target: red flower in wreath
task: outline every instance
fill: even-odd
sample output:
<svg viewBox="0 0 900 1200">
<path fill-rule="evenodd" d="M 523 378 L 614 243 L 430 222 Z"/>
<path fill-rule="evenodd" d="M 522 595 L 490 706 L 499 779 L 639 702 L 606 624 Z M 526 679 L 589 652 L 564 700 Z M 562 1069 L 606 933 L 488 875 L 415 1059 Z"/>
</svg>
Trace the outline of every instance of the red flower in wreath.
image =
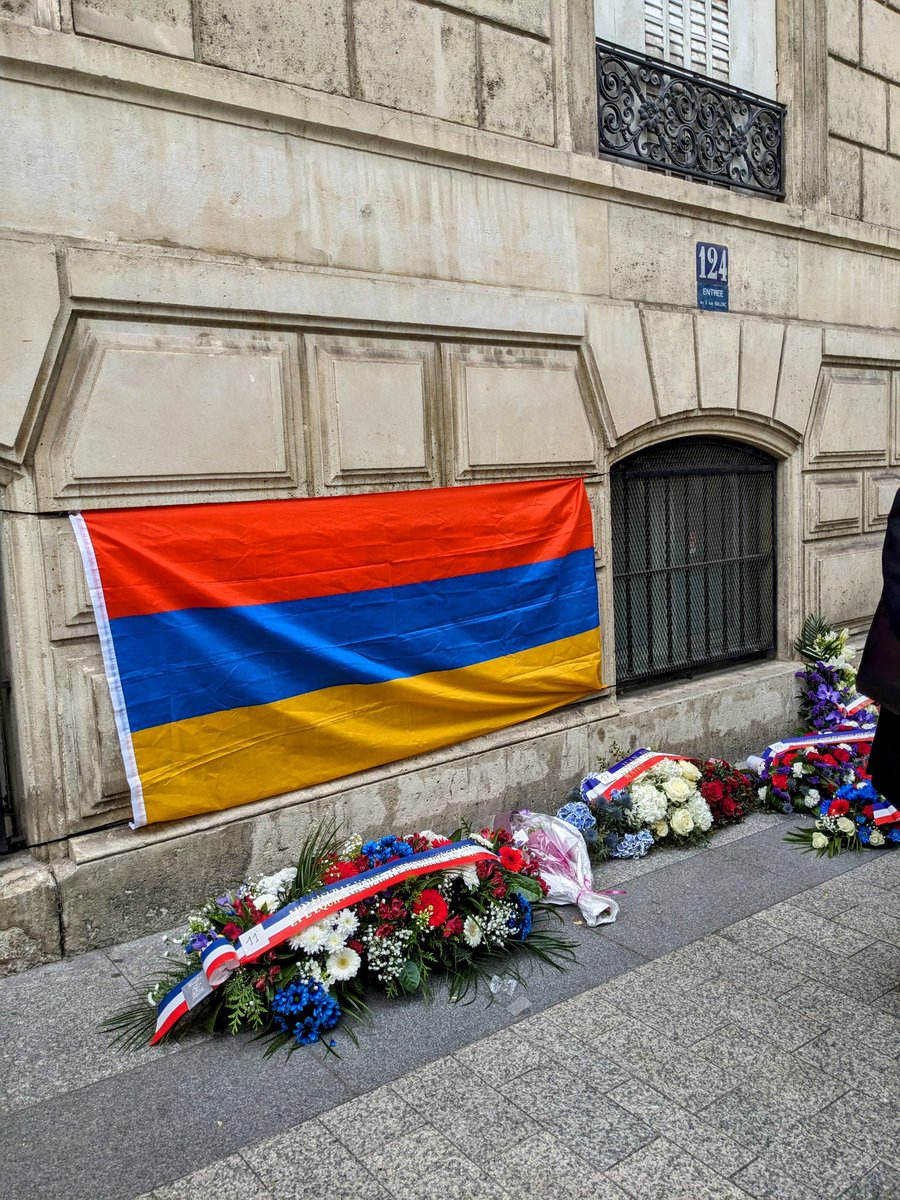
<svg viewBox="0 0 900 1200">
<path fill-rule="evenodd" d="M 448 906 L 442 895 L 436 889 L 426 888 L 412 906 L 412 911 L 417 914 L 424 913 L 429 909 L 428 922 L 429 927 L 438 927 L 444 924 L 449 914 Z"/>
<path fill-rule="evenodd" d="M 827 812 L 829 816 L 840 816 L 846 814 L 849 810 L 849 800 L 841 798 L 832 801 Z"/>
<path fill-rule="evenodd" d="M 525 864 L 524 857 L 520 851 L 509 846 L 500 846 L 498 851 L 501 864 L 504 868 L 512 872 L 520 872 Z"/>
<path fill-rule="evenodd" d="M 786 790 L 789 780 L 789 776 L 785 773 L 780 773 L 772 776 L 772 783 L 774 787 L 780 790 Z"/>
</svg>

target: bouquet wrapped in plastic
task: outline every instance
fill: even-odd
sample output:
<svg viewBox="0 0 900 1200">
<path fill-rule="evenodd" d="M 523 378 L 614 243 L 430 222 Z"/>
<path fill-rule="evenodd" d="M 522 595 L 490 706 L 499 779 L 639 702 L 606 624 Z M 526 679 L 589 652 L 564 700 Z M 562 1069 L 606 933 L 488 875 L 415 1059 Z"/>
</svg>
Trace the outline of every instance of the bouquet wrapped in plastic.
<svg viewBox="0 0 900 1200">
<path fill-rule="evenodd" d="M 542 879 L 549 889 L 544 901 L 556 904 L 572 904 L 578 907 L 587 924 L 593 926 L 615 921 L 619 905 L 608 895 L 594 889 L 592 870 L 586 842 L 580 831 L 565 821 L 556 817 L 521 809 L 496 820 L 511 830 L 515 842 L 525 844 L 538 862 Z"/>
</svg>

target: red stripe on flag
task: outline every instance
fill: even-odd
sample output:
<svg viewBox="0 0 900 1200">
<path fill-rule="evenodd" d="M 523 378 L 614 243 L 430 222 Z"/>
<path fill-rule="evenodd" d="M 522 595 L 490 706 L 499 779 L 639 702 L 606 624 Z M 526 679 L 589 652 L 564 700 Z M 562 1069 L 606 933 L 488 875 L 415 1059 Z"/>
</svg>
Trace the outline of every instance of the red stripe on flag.
<svg viewBox="0 0 900 1200">
<path fill-rule="evenodd" d="M 117 510 L 84 514 L 99 567 L 109 619 L 191 608 L 262 604 L 399 586 L 551 560 L 594 545 L 591 512 L 581 479 L 485 485 L 301 500 L 278 500 Z"/>
</svg>

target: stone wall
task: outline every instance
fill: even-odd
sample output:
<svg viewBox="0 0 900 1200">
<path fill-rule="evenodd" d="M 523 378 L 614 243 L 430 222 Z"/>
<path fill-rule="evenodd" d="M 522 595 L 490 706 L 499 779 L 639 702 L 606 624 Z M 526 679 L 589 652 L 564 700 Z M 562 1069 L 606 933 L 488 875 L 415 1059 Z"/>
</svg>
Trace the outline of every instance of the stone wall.
<svg viewBox="0 0 900 1200">
<path fill-rule="evenodd" d="M 895 228 L 900 224 L 900 5 L 894 0 L 829 0 L 827 7 L 828 78 L 827 82 L 828 142 L 828 193 L 831 212 Z"/>
<path fill-rule="evenodd" d="M 789 173 L 802 179 L 785 204 L 628 168 L 579 152 L 590 71 L 591 4 L 510 0 L 384 6 L 430 40 L 432 59 L 393 33 L 377 55 L 359 57 L 364 16 L 383 31 L 378 4 L 316 5 L 310 29 L 331 14 L 332 37 L 280 40 L 306 4 L 268 6 L 242 33 L 228 25 L 226 4 L 0 1 L 0 150 L 0 272 L 0 566 L 4 664 L 11 680 L 10 753 L 19 828 L 42 864 L 0 883 L 0 919 L 20 930 L 15 945 L 81 948 L 165 923 L 221 878 L 261 869 L 325 812 L 363 829 L 483 815 L 523 798 L 547 806 L 612 739 L 743 755 L 790 720 L 792 640 L 809 608 L 862 631 L 877 601 L 879 540 L 900 467 L 900 235 L 887 224 L 849 220 L 797 199 L 827 192 L 827 173 L 815 174 L 816 103 L 797 104 Z M 134 834 L 127 830 L 124 779 L 89 601 L 65 513 L 83 507 L 334 494 L 571 474 L 585 476 L 595 518 L 607 690 L 596 700 L 467 745 L 227 814 Z M 713 433 L 758 445 L 778 458 L 778 662 L 619 699 L 615 687 L 608 480 L 611 465 L 656 440 Z M 512 104 L 501 87 L 487 104 L 491 46 L 517 46 L 526 93 L 547 51 L 553 59 L 552 107 Z M 730 247 L 730 313 L 697 312 L 693 252 L 698 239 Z M 475 30 L 476 75 L 465 76 L 467 37 L 442 30 Z M 456 56 L 437 84 L 426 84 L 438 53 Z M 318 88 L 276 77 L 289 71 L 320 72 Z M 433 98 L 422 114 L 402 87 Z M 408 64 L 379 74 L 386 55 Z"/>
</svg>

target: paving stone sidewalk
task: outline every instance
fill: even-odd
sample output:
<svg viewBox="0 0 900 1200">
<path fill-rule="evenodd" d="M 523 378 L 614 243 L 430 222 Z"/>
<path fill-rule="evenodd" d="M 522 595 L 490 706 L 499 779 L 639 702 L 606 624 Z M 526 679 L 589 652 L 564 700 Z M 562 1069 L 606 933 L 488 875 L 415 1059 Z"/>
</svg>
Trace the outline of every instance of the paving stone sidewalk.
<svg viewBox="0 0 900 1200">
<path fill-rule="evenodd" d="M 416 1000 L 377 1007 L 359 1048 L 342 1044 L 340 1061 L 313 1049 L 261 1063 L 257 1043 L 192 1035 L 166 1050 L 122 1058 L 108 1053 L 95 1025 L 161 948 L 156 937 L 0 981 L 0 1197 L 259 1200 L 308 1198 L 544 1200 L 900 1200 L 900 853 L 876 852 L 821 861 L 784 845 L 782 819 L 758 816 L 717 836 L 709 850 L 658 853 L 641 862 L 603 866 L 600 885 L 627 887 L 618 923 L 592 930 L 573 923 L 575 910 L 563 910 L 568 928 L 581 944 L 578 969 L 536 977 L 526 993 L 531 1007 L 519 1016 L 502 1004 L 427 1007 Z"/>
</svg>

